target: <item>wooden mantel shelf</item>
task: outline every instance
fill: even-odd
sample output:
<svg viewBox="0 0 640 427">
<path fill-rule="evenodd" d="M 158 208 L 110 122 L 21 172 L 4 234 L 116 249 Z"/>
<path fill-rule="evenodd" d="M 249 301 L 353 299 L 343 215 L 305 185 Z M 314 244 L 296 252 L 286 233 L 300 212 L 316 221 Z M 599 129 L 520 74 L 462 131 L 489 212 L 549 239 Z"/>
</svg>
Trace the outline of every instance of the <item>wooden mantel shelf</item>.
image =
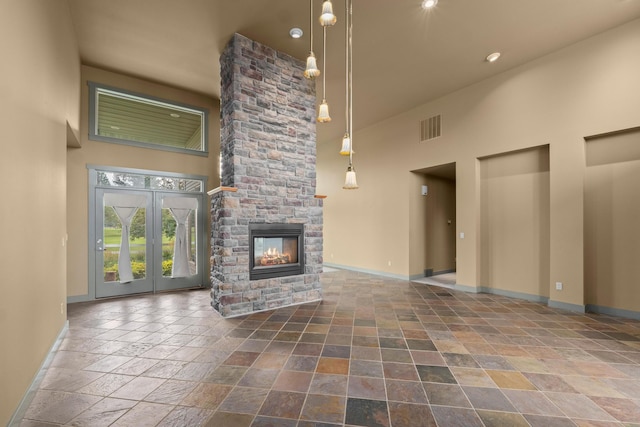
<svg viewBox="0 0 640 427">
<path fill-rule="evenodd" d="M 211 190 L 208 192 L 206 193 L 210 196 L 212 196 L 214 195 L 221 192 L 237 192 L 238 190 L 237 188 L 233 187 L 226 187 L 222 186 Z"/>
<path fill-rule="evenodd" d="M 324 199 L 328 197 L 325 195 L 315 195 L 314 197 L 317 199 Z"/>
</svg>

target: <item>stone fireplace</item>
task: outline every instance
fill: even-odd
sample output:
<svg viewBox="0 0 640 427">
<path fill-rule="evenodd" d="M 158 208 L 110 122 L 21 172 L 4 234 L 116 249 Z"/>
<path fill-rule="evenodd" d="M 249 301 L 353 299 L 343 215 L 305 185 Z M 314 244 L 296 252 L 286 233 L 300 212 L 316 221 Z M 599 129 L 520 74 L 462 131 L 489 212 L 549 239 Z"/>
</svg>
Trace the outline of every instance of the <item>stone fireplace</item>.
<svg viewBox="0 0 640 427">
<path fill-rule="evenodd" d="M 303 78 L 305 63 L 236 33 L 221 55 L 221 187 L 211 191 L 211 258 L 212 306 L 227 318 L 321 299 L 320 276 L 322 269 L 322 197 L 316 195 L 316 171 L 315 84 Z"/>
</svg>

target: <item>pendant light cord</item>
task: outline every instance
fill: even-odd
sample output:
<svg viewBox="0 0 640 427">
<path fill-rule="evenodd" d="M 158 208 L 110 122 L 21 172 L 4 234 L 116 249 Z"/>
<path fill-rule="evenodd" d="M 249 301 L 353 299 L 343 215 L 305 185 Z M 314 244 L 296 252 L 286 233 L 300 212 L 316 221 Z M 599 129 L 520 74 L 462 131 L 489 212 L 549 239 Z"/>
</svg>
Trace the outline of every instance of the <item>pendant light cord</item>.
<svg viewBox="0 0 640 427">
<path fill-rule="evenodd" d="M 346 0 L 347 11 L 346 17 L 348 32 L 348 81 L 349 89 L 348 98 L 349 96 L 348 105 L 349 105 L 348 112 L 349 116 L 348 125 L 350 140 L 349 166 L 352 166 L 353 144 L 353 101 L 352 72 L 353 60 L 352 49 L 352 0 Z"/>
<path fill-rule="evenodd" d="M 310 52 L 313 52 L 313 0 L 310 0 L 310 47 Z"/>
<path fill-rule="evenodd" d="M 345 123 L 346 133 L 349 137 L 349 145 L 351 148 L 351 131 L 349 125 L 349 111 L 350 101 L 349 92 L 350 88 L 349 77 L 349 63 L 348 30 L 348 6 L 345 0 L 345 67 Z"/>
<path fill-rule="evenodd" d="M 323 78 L 323 101 L 326 100 L 326 58 L 326 26 L 323 26 L 323 60 L 322 58 L 323 64 L 323 72 L 322 70 Z"/>
</svg>

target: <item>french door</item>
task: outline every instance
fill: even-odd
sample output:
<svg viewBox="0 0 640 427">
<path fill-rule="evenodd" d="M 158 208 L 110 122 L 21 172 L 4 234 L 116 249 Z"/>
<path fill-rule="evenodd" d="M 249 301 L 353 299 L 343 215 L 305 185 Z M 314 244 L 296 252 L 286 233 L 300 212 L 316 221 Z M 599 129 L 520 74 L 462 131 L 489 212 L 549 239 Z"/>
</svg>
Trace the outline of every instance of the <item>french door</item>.
<svg viewBox="0 0 640 427">
<path fill-rule="evenodd" d="M 107 297 L 153 291 L 153 234 L 150 226 L 153 222 L 152 193 L 139 191 L 96 189 L 96 237 L 95 247 L 96 277 L 96 297 Z"/>
<path fill-rule="evenodd" d="M 185 194 L 163 193 L 156 192 L 154 200 L 156 209 L 154 210 L 155 250 L 159 264 L 155 270 L 155 291 L 163 291 L 202 286 L 204 274 L 203 256 L 205 234 L 200 225 L 204 222 L 198 220 L 202 212 L 203 197 L 199 195 Z"/>
<path fill-rule="evenodd" d="M 204 286 L 204 237 L 203 194 L 141 189 L 101 188 L 96 186 L 93 190 L 95 195 L 93 246 L 93 267 L 96 298 L 110 297 L 141 293 L 163 291 Z"/>
</svg>

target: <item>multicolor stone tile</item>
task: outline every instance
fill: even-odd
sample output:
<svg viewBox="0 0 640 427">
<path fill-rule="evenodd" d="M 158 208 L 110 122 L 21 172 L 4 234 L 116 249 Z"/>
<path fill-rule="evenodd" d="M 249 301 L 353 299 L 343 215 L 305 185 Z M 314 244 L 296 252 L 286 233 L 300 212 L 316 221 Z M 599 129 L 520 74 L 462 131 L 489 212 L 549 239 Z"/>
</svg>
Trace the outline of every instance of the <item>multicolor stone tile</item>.
<svg viewBox="0 0 640 427">
<path fill-rule="evenodd" d="M 211 309 L 209 291 L 192 291 L 140 296 L 68 306 L 69 330 L 44 377 L 20 426 L 104 426 L 315 427 L 358 426 L 425 427 L 473 426 L 484 427 L 640 427 L 640 321 L 564 311 L 536 303 L 489 294 L 473 294 L 348 271 L 336 271 L 322 275 L 324 301 L 257 313 L 234 319 L 224 319 Z"/>
</svg>

